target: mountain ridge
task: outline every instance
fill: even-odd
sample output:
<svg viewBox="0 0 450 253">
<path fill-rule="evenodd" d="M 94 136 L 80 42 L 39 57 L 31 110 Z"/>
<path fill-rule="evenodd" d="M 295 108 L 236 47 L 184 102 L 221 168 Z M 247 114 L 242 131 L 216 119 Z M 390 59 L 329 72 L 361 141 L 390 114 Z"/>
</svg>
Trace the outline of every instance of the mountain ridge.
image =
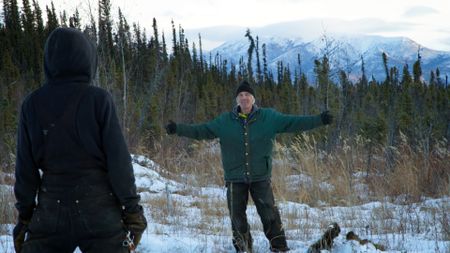
<svg viewBox="0 0 450 253">
<path fill-rule="evenodd" d="M 328 54 L 332 69 L 346 71 L 354 81 L 361 75 L 361 56 L 364 60 L 367 78 L 373 77 L 379 81 L 384 80 L 385 72 L 382 57 L 383 51 L 388 57 L 388 67 L 397 67 L 400 74 L 406 63 L 411 74 L 412 68 L 420 53 L 423 78 L 429 80 L 431 71 L 435 71 L 439 67 L 442 78 L 450 72 L 450 52 L 440 51 L 429 49 L 406 37 L 391 37 L 387 38 L 375 35 L 332 36 L 320 39 L 320 38 L 310 41 L 305 41 L 301 38 L 259 37 L 260 61 L 262 65 L 262 44 L 266 44 L 267 61 L 269 70 L 276 75 L 277 62 L 283 62 L 284 66 L 289 66 L 292 74 L 301 72 L 306 74 L 309 79 L 314 79 L 314 60 Z M 210 51 L 211 55 L 219 54 L 223 60 L 227 60 L 229 66 L 238 64 L 241 57 L 247 62 L 247 52 L 249 45 L 248 39 L 244 38 L 237 40 L 229 41 Z M 254 69 L 256 69 L 256 56 L 254 55 L 252 60 Z M 300 53 L 301 65 L 298 65 L 298 57 Z"/>
<path fill-rule="evenodd" d="M 423 77 L 426 82 L 430 79 L 430 72 L 439 68 L 441 74 L 440 78 L 445 80 L 445 76 L 450 74 L 450 52 L 430 49 L 404 36 L 389 37 L 373 34 L 367 34 L 367 31 L 374 33 L 379 32 L 388 24 L 376 19 L 364 19 L 353 21 L 334 19 L 310 19 L 304 20 L 279 23 L 250 29 L 254 39 L 259 38 L 259 45 L 260 61 L 262 65 L 262 45 L 266 44 L 267 61 L 269 70 L 276 76 L 277 62 L 282 61 L 285 66 L 289 66 L 292 74 L 301 72 L 306 74 L 309 80 L 314 80 L 314 60 L 322 57 L 327 49 L 331 49 L 330 61 L 335 71 L 342 70 L 347 72 L 351 80 L 355 81 L 361 77 L 361 55 L 365 64 L 366 75 L 369 79 L 373 76 L 376 80 L 381 81 L 385 79 L 385 72 L 382 57 L 384 51 L 388 56 L 388 67 L 397 67 L 400 76 L 406 63 L 411 74 L 413 65 L 420 52 Z M 187 32 L 187 37 L 192 38 L 192 34 L 201 34 L 203 42 L 217 44 L 208 52 L 213 56 L 219 54 L 223 60 L 227 60 L 229 67 L 233 64 L 238 65 L 241 56 L 247 62 L 247 52 L 249 45 L 248 39 L 244 36 L 246 29 L 238 26 L 218 26 L 196 29 Z M 256 57 L 252 60 L 254 71 L 256 68 Z M 298 65 L 298 54 L 300 54 L 302 65 Z M 218 43 L 221 39 L 224 43 Z M 326 43 L 330 43 L 327 48 Z"/>
</svg>

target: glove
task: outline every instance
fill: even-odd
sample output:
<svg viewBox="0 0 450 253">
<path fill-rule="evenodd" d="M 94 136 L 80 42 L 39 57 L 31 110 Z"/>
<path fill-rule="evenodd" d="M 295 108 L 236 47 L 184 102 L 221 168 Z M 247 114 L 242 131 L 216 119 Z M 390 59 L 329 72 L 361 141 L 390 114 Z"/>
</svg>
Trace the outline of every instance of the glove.
<svg viewBox="0 0 450 253">
<path fill-rule="evenodd" d="M 25 221 L 19 220 L 19 221 L 15 227 L 14 226 L 13 233 L 14 247 L 16 252 L 20 252 L 24 243 L 25 239 L 26 231 L 27 233 L 29 221 Z"/>
<path fill-rule="evenodd" d="M 167 124 L 165 128 L 167 133 L 167 134 L 172 135 L 170 134 L 175 134 L 176 132 L 177 127 L 176 123 L 171 120 L 169 120 L 169 124 Z"/>
<path fill-rule="evenodd" d="M 144 214 L 142 206 L 138 206 L 138 211 L 136 212 L 127 212 L 126 210 L 123 212 L 122 219 L 126 227 L 131 234 L 131 237 L 133 241 L 134 247 L 137 247 L 141 239 L 142 235 L 145 230 L 147 226 L 147 222 L 145 217 Z"/>
<path fill-rule="evenodd" d="M 320 115 L 321 119 L 323 124 L 326 125 L 331 124 L 333 121 L 333 117 L 330 113 L 329 115 L 329 111 L 328 110 L 323 112 Z"/>
</svg>

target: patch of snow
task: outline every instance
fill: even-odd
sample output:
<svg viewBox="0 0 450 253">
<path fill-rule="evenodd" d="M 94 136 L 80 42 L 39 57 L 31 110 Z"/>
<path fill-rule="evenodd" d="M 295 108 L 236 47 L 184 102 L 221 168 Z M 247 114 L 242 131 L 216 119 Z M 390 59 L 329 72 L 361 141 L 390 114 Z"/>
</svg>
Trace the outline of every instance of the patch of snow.
<svg viewBox="0 0 450 253">
<path fill-rule="evenodd" d="M 320 238 L 326 225 L 336 221 L 341 227 L 341 233 L 334 241 L 334 245 L 331 251 L 324 250 L 320 253 L 380 253 L 373 244 L 360 245 L 357 241 L 347 241 L 344 236 L 352 230 L 362 238 L 384 245 L 388 249 L 386 253 L 449 253 L 450 242 L 444 231 L 448 226 L 448 214 L 450 210 L 450 196 L 437 199 L 425 199 L 421 202 L 408 205 L 403 205 L 377 201 L 349 207 L 330 206 L 322 206 L 315 208 L 305 204 L 287 201 L 277 201 L 286 233 L 288 244 L 291 249 L 290 253 L 305 253 L 310 245 Z M 231 228 L 226 205 L 226 190 L 224 186 L 195 187 L 166 178 L 160 174 L 163 170 L 160 166 L 144 156 L 133 156 L 133 166 L 137 186 L 140 192 L 148 221 L 148 227 L 137 250 L 140 253 L 148 252 L 157 253 L 230 253 L 235 252 L 231 242 Z M 254 253 L 262 253 L 269 252 L 269 244 L 264 235 L 261 222 L 254 205 L 249 203 L 247 214 L 254 241 Z M 2 226 L 0 237 L 0 252 L 9 253 L 14 252 L 11 234 L 13 225 L 7 224 Z M 311 178 L 304 175 L 296 175 L 287 177 L 288 184 L 312 184 Z M 159 199 L 166 200 L 162 206 L 153 206 L 149 203 Z M 333 190 L 329 185 L 323 184 L 323 188 Z M 0 186 L 4 189 L 11 190 L 10 186 Z M 363 190 L 364 185 L 354 187 Z"/>
</svg>

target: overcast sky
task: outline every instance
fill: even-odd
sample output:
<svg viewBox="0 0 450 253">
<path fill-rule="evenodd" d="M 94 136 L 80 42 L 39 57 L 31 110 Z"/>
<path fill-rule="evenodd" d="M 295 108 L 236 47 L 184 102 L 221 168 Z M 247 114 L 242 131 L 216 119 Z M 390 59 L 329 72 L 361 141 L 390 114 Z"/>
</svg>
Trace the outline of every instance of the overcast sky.
<svg viewBox="0 0 450 253">
<path fill-rule="evenodd" d="M 223 25 L 232 25 L 253 28 L 282 22 L 314 18 L 324 19 L 337 18 L 350 21 L 369 18 L 379 20 L 382 28 L 375 31 L 362 31 L 367 33 L 388 36 L 406 36 L 431 49 L 450 51 L 450 0 L 444 0 L 194 0 L 111 0 L 114 14 L 120 6 L 129 23 L 136 22 L 150 31 L 153 17 L 157 20 L 159 28 L 169 35 L 172 18 L 177 26 L 181 24 L 185 30 Z M 77 7 L 82 15 L 88 13 L 90 4 L 94 9 L 97 5 L 97 1 L 91 0 L 54 0 L 56 10 L 66 9 L 70 14 Z M 42 8 L 45 9 L 45 5 L 50 3 L 50 0 L 38 0 Z M 352 27 L 347 27 L 348 31 L 352 31 Z"/>
</svg>

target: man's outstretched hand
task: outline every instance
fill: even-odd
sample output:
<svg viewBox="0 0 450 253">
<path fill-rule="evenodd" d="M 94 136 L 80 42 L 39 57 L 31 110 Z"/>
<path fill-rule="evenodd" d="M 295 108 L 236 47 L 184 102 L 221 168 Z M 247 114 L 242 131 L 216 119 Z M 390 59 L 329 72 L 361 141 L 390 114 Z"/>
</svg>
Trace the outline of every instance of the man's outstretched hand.
<svg viewBox="0 0 450 253">
<path fill-rule="evenodd" d="M 165 128 L 167 133 L 167 134 L 172 135 L 170 134 L 174 134 L 176 133 L 176 129 L 177 127 L 176 123 L 171 120 L 169 120 L 169 122 L 166 126 Z"/>
<path fill-rule="evenodd" d="M 331 124 L 333 121 L 333 115 L 330 114 L 328 110 L 326 111 L 325 111 L 320 114 L 321 118 L 323 124 L 326 125 Z"/>
</svg>

